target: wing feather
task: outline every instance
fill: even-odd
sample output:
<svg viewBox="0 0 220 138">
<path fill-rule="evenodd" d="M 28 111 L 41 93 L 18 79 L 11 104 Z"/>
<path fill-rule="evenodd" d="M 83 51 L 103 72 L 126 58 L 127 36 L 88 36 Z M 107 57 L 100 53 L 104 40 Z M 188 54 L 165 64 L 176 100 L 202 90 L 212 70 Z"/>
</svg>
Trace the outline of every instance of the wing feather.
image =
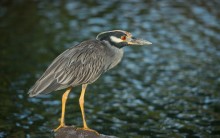
<svg viewBox="0 0 220 138">
<path fill-rule="evenodd" d="M 66 88 L 72 86 L 76 86 L 82 84 L 91 83 L 98 79 L 99 76 L 104 72 L 106 67 L 105 63 L 107 59 L 105 46 L 102 45 L 99 41 L 95 40 L 88 40 L 90 41 L 85 41 L 80 44 L 68 49 L 58 56 L 51 64 L 44 73 L 35 84 L 29 91 L 30 96 L 35 96 L 39 94 L 46 93 L 48 93 L 52 91 L 61 89 Z"/>
</svg>

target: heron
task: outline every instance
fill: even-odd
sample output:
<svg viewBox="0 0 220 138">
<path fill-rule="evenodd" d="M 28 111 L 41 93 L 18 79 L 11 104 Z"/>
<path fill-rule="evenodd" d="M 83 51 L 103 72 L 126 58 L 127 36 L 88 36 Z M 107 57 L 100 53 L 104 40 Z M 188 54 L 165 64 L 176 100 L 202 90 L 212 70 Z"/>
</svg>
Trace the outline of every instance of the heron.
<svg viewBox="0 0 220 138">
<path fill-rule="evenodd" d="M 83 124 L 83 130 L 95 131 L 97 133 L 95 130 L 91 129 L 87 126 L 84 109 L 84 97 L 88 84 L 91 84 L 97 80 L 102 74 L 116 66 L 121 60 L 124 52 L 123 49 L 124 46 L 133 46 L 148 45 L 153 44 L 146 40 L 134 38 L 131 33 L 123 30 L 112 30 L 110 31 L 105 31 L 98 34 L 95 39 L 89 40 L 84 41 L 66 50 L 57 57 L 56 57 L 43 74 L 30 89 L 28 93 L 30 97 L 33 97 L 41 94 L 45 94 L 62 89 L 67 89 L 62 96 L 62 111 L 61 115 L 60 124 L 54 131 L 56 131 L 65 126 L 65 112 L 66 102 L 69 94 L 73 87 L 80 85 L 82 85 L 81 94 L 80 93 L 79 103 L 81 111 Z"/>
</svg>

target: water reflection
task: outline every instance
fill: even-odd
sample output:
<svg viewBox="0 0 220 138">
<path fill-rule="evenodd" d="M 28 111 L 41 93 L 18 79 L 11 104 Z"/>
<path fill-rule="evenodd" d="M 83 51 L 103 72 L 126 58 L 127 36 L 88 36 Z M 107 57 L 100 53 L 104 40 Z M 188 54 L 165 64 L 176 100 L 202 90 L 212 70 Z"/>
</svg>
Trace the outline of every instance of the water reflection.
<svg viewBox="0 0 220 138">
<path fill-rule="evenodd" d="M 139 0 L 123 2 L 115 1 L 56 1 L 52 2 L 42 1 L 36 1 L 28 2 L 22 0 L 18 1 L 3 1 L 0 5 L 0 30 L 1 34 L 0 67 L 0 94 L 1 100 L 0 105 L 1 109 L 0 116 L 0 137 L 51 137 L 50 130 L 57 126 L 60 112 L 60 99 L 63 91 L 36 98 L 27 98 L 27 90 L 41 74 L 47 66 L 61 51 L 86 39 L 93 39 L 100 31 L 115 29 L 124 29 L 153 42 L 153 46 L 145 47 L 125 48 L 126 53 L 122 63 L 113 70 L 107 73 L 95 83 L 89 86 L 86 96 L 86 112 L 89 125 L 101 133 L 123 137 L 144 137 L 148 136 L 157 137 L 197 137 L 220 136 L 220 118 L 219 93 L 220 85 L 219 58 L 220 54 L 218 44 L 219 46 L 220 35 L 218 1 L 197 1 L 192 2 L 170 1 L 143 1 Z M 81 125 L 81 116 L 78 104 L 78 99 L 80 88 L 75 88 L 68 101 L 66 119 L 68 124 Z"/>
</svg>

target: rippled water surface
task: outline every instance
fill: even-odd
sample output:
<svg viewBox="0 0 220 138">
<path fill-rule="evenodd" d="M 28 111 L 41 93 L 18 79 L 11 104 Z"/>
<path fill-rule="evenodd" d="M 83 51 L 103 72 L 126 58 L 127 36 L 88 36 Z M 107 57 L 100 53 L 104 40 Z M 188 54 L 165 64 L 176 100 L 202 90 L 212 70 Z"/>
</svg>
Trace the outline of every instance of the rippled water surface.
<svg viewBox="0 0 220 138">
<path fill-rule="evenodd" d="M 220 137 L 220 10 L 220 0 L 197 0 L 193 1 L 171 0 L 162 1 L 156 0 L 138 0 L 118 1 L 114 0 L 108 1 L 103 0 L 73 1 L 69 0 L 61 1 L 32 1 L 16 0 L 12 1 L 2 0 L 0 4 L 0 80 L 0 137 L 28 137 L 35 138 L 51 137 L 50 131 L 58 125 L 61 109 L 61 98 L 63 91 L 56 92 L 35 98 L 29 98 L 27 94 L 28 90 L 39 77 L 54 58 L 67 48 L 87 39 L 94 39 L 99 32 L 115 29 L 122 29 L 131 32 L 136 36 L 151 41 L 153 46 L 138 47 L 125 47 L 125 54 L 122 62 L 114 69 L 105 74 L 97 81 L 88 87 L 85 99 L 85 106 L 88 126 L 103 134 L 134 138 L 155 137 Z M 80 87 L 75 87 L 72 92 L 67 102 L 66 123 L 82 127 L 81 113 L 78 105 L 78 100 L 80 93 Z"/>
</svg>

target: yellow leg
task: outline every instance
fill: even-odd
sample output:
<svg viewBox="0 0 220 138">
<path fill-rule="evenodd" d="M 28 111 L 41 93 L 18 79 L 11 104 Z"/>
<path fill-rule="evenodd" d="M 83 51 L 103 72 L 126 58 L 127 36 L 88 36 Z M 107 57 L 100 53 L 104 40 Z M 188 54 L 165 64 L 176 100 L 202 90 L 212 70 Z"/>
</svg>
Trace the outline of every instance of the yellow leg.
<svg viewBox="0 0 220 138">
<path fill-rule="evenodd" d="M 99 135 L 99 133 L 97 131 L 90 129 L 87 125 L 85 117 L 84 106 L 84 97 L 87 85 L 88 84 L 83 84 L 82 87 L 81 96 L 80 94 L 79 102 L 82 115 L 83 123 L 83 128 L 81 129 L 90 131 L 94 132 Z"/>
<path fill-rule="evenodd" d="M 87 129 L 88 128 L 85 117 L 84 106 L 84 97 L 87 85 L 88 84 L 84 84 L 83 86 L 82 84 L 82 89 L 81 94 L 79 100 L 79 102 L 81 110 L 83 122 L 83 128 Z"/>
<path fill-rule="evenodd" d="M 70 92 L 72 88 L 71 86 L 70 88 L 68 88 L 65 92 L 62 97 L 62 112 L 60 121 L 60 125 L 55 129 L 54 130 L 55 132 L 62 127 L 65 127 L 64 116 L 65 118 L 65 111 L 66 101 Z"/>
</svg>

